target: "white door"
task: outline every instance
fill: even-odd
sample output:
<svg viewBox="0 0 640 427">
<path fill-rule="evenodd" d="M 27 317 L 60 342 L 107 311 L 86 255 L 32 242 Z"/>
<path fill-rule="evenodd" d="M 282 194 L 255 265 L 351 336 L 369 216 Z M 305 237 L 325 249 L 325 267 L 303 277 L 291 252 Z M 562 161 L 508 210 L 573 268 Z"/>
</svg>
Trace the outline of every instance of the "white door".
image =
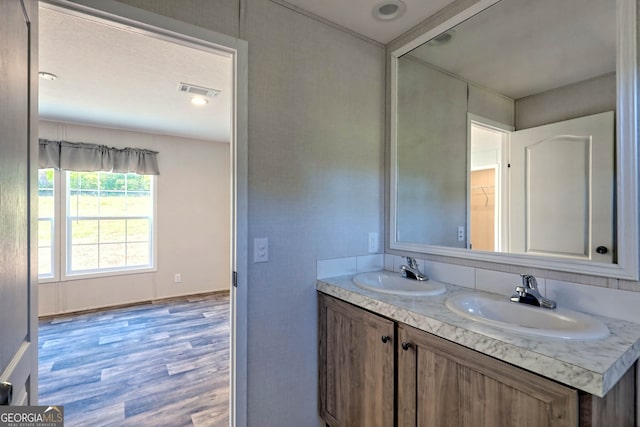
<svg viewBox="0 0 640 427">
<path fill-rule="evenodd" d="M 608 263 L 613 262 L 613 248 L 614 230 L 613 225 L 614 199 L 613 195 L 615 178 L 614 169 L 614 112 L 608 112 L 514 132 L 511 136 L 509 212 L 510 224 L 510 252 L 569 257 Z"/>
<path fill-rule="evenodd" d="M 37 39 L 37 2 L 30 0 L 0 1 L 0 91 L 0 210 L 0 381 L 12 384 L 12 405 L 37 404 L 37 325 L 35 249 L 34 241 L 38 224 L 31 219 L 37 217 L 37 187 L 37 143 Z M 0 388 L 1 400 L 6 404 L 8 385 L 4 384 Z M 30 184 L 36 191 L 30 191 Z"/>
</svg>

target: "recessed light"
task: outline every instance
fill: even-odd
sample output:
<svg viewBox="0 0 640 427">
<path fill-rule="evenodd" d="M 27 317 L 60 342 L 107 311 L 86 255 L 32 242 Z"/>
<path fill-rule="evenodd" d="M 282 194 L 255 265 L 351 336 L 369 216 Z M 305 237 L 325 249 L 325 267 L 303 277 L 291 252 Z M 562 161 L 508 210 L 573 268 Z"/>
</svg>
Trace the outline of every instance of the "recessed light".
<svg viewBox="0 0 640 427">
<path fill-rule="evenodd" d="M 40 73 L 39 71 L 39 77 L 45 80 L 53 81 L 57 79 L 58 78 L 57 75 L 53 74 L 54 73 L 45 72 L 41 71 Z"/>
<path fill-rule="evenodd" d="M 403 15 L 406 10 L 406 6 L 404 2 L 400 0 L 383 0 L 375 5 L 373 9 L 373 13 L 374 17 L 380 20 L 387 21 L 393 20 L 398 18 Z"/>
<path fill-rule="evenodd" d="M 209 102 L 208 100 L 202 97 L 192 97 L 191 99 L 191 103 L 198 106 L 203 106 L 208 104 Z"/>
</svg>

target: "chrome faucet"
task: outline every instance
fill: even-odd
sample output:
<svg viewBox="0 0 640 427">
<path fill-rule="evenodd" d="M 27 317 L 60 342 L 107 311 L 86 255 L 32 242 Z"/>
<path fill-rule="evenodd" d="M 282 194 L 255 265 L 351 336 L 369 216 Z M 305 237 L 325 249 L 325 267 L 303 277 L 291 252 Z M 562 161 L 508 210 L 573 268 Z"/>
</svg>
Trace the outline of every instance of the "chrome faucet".
<svg viewBox="0 0 640 427">
<path fill-rule="evenodd" d="M 416 259 L 411 257 L 406 257 L 407 263 L 409 265 L 401 265 L 400 269 L 402 272 L 402 276 L 409 279 L 421 281 L 427 281 L 428 277 L 418 270 L 419 268 Z"/>
<path fill-rule="evenodd" d="M 510 300 L 513 302 L 523 303 L 550 309 L 556 309 L 556 303 L 542 296 L 539 292 L 536 279 L 533 275 L 521 274 L 522 281 L 522 285 L 515 288 L 515 294 L 511 296 Z"/>
</svg>

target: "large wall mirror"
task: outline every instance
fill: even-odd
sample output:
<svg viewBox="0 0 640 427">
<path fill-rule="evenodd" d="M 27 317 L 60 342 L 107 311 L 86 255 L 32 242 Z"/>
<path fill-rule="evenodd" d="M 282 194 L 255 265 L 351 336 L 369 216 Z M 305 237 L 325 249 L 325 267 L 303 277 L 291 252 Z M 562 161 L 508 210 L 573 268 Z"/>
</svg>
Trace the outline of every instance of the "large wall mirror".
<svg viewBox="0 0 640 427">
<path fill-rule="evenodd" d="M 424 34 L 390 52 L 391 146 L 390 248 L 629 279 L 638 279 L 638 237 L 636 77 L 636 1 L 563 0 L 480 0 L 461 12 L 434 21 Z"/>
</svg>

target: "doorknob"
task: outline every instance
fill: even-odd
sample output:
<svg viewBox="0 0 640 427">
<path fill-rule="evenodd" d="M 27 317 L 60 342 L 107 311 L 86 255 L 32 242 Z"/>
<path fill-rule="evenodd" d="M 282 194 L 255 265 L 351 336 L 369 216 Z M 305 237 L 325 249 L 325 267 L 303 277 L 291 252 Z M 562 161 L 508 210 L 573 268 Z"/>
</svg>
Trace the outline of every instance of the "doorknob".
<svg viewBox="0 0 640 427">
<path fill-rule="evenodd" d="M 13 390 L 12 389 L 12 384 L 7 382 L 0 382 L 0 405 L 5 406 L 7 406 L 11 404 Z"/>
<path fill-rule="evenodd" d="M 599 246 L 596 248 L 596 252 L 599 254 L 606 254 L 608 252 L 608 248 L 604 246 Z"/>
</svg>

